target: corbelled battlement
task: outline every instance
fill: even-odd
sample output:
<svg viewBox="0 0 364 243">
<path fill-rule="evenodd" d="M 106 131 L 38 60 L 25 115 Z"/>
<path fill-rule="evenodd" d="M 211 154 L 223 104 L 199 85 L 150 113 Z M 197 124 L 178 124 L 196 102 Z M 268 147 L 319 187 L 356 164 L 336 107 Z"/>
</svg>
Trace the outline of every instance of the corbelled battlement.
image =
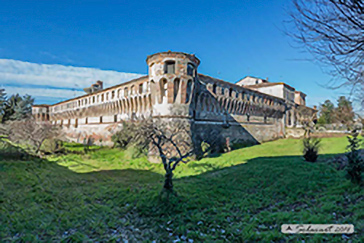
<svg viewBox="0 0 364 243">
<path fill-rule="evenodd" d="M 97 91 L 52 105 L 33 106 L 33 113 L 37 120 L 48 120 L 55 124 L 62 126 L 66 131 L 69 138 L 79 141 L 85 138 L 93 137 L 97 140 L 109 141 L 111 136 L 122 122 L 148 117 L 162 117 L 168 119 L 177 118 L 171 111 L 174 105 L 181 107 L 182 113 L 178 115 L 179 119 L 186 119 L 191 125 L 191 135 L 195 141 L 208 140 L 213 136 L 209 131 L 218 132 L 223 138 L 228 136 L 231 141 L 247 140 L 253 143 L 283 137 L 285 133 L 284 126 L 294 126 L 299 125 L 299 115 L 296 111 L 296 107 L 307 109 L 300 104 L 296 104 L 287 100 L 248 86 L 243 86 L 239 83 L 235 84 L 200 74 L 197 69 L 200 63 L 199 59 L 193 55 L 180 52 L 167 51 L 150 55 L 146 60 L 149 67 L 148 76 L 141 77 L 118 85 Z M 307 107 L 308 114 L 316 111 Z"/>
</svg>

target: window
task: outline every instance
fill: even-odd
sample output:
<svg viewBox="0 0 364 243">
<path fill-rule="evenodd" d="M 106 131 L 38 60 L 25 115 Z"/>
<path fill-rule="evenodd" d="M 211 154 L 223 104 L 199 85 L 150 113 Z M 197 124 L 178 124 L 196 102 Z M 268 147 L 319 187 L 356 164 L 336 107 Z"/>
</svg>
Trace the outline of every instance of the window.
<svg viewBox="0 0 364 243">
<path fill-rule="evenodd" d="M 192 76 L 194 76 L 194 72 L 195 74 L 194 70 L 195 68 L 193 64 L 189 63 L 188 62 L 187 69 L 187 75 Z"/>
<path fill-rule="evenodd" d="M 103 118 L 104 117 L 100 116 L 100 123 L 103 123 Z"/>
<path fill-rule="evenodd" d="M 160 81 L 160 90 L 161 94 L 160 92 L 161 98 L 161 102 L 163 102 L 163 97 L 167 96 L 167 80 L 164 79 Z"/>
<path fill-rule="evenodd" d="M 143 92 L 143 84 L 139 84 L 139 94 L 142 94 Z"/>
<path fill-rule="evenodd" d="M 88 124 L 88 118 L 86 116 L 85 120 L 85 124 Z"/>
<path fill-rule="evenodd" d="M 93 96 L 92 102 L 95 103 L 95 96 Z"/>
<path fill-rule="evenodd" d="M 135 94 L 135 87 L 136 86 L 132 85 L 130 90 L 130 94 L 133 95 Z"/>
<path fill-rule="evenodd" d="M 112 91 L 111 95 L 111 99 L 114 99 L 115 95 L 115 91 Z"/>
<path fill-rule="evenodd" d="M 114 115 L 114 122 L 117 122 L 117 115 Z"/>
<path fill-rule="evenodd" d="M 190 79 L 187 84 L 186 93 L 186 103 L 189 103 L 192 89 L 192 82 Z"/>
<path fill-rule="evenodd" d="M 129 88 L 125 87 L 124 92 L 124 96 L 127 97 L 128 95 L 128 89 Z"/>
<path fill-rule="evenodd" d="M 175 79 L 174 82 L 174 102 L 176 102 L 176 99 L 179 91 L 180 81 L 179 79 Z"/>
<path fill-rule="evenodd" d="M 213 86 L 213 93 L 216 94 L 216 90 L 217 86 L 215 83 Z"/>
<path fill-rule="evenodd" d="M 104 100 L 104 94 L 102 94 L 101 97 L 101 102 L 105 101 Z"/>
<path fill-rule="evenodd" d="M 175 62 L 173 61 L 167 61 L 165 64 L 165 73 L 167 73 L 174 74 L 175 72 Z"/>
</svg>

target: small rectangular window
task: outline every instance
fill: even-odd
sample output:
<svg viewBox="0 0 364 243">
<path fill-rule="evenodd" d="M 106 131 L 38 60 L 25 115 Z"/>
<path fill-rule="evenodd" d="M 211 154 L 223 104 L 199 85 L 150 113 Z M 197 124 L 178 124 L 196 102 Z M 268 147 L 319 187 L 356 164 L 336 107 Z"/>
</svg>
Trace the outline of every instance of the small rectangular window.
<svg viewBox="0 0 364 243">
<path fill-rule="evenodd" d="M 167 73 L 174 74 L 175 72 L 175 62 L 173 61 L 169 61 L 165 63 L 165 73 Z"/>
</svg>

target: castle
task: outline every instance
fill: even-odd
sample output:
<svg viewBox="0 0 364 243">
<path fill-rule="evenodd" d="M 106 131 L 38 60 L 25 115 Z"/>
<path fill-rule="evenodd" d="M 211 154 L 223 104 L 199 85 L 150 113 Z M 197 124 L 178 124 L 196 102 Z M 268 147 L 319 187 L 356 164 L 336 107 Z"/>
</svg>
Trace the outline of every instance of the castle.
<svg viewBox="0 0 364 243">
<path fill-rule="evenodd" d="M 111 87 L 103 89 L 102 82 L 98 82 L 90 88 L 85 89 L 87 94 L 51 105 L 35 105 L 31 108 L 36 121 L 50 121 L 52 124 L 62 126 L 69 140 L 79 142 L 91 137 L 95 143 L 110 144 L 112 135 L 118 129 L 122 121 L 130 121 L 144 117 L 158 117 L 162 119 L 177 119 L 171 112 L 171 106 L 176 105 L 184 107 L 184 114 L 178 116 L 178 119 L 185 119 L 191 123 L 191 136 L 198 135 L 200 141 L 208 142 L 211 138 L 210 131 L 217 131 L 223 138 L 227 138 L 234 143 L 257 143 L 285 137 L 287 127 L 299 127 L 302 116 L 310 116 L 315 114 L 317 110 L 306 107 L 305 94 L 284 83 L 272 83 L 267 80 L 251 77 L 246 77 L 240 80 L 235 84 L 201 74 L 197 71 L 200 61 L 195 55 L 170 51 L 153 54 L 147 57 L 146 61 L 149 68 L 148 75 Z"/>
</svg>

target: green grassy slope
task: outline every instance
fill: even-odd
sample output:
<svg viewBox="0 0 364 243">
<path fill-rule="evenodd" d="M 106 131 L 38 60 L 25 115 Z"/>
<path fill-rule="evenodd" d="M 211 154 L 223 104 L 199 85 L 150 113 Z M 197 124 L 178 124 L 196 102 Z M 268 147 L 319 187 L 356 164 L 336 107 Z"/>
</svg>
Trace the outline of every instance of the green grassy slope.
<svg viewBox="0 0 364 243">
<path fill-rule="evenodd" d="M 128 239 L 130 241 L 172 241 L 178 239 L 182 241 L 244 241 L 283 242 L 290 240 L 319 242 L 326 239 L 332 242 L 341 242 L 347 239 L 364 242 L 364 204 L 363 189 L 353 185 L 345 178 L 343 171 L 337 171 L 325 163 L 307 163 L 302 160 L 300 140 L 286 139 L 237 150 L 211 158 L 207 158 L 179 166 L 175 173 L 175 187 L 179 196 L 173 199 L 167 204 L 159 201 L 158 196 L 163 180 L 163 169 L 160 164 L 151 164 L 144 158 L 128 160 L 123 151 L 102 148 L 87 155 L 69 155 L 48 160 L 16 161 L 0 161 L 0 238 L 9 241 L 87 241 Z M 357 234 L 352 235 L 285 235 L 280 233 L 280 226 L 284 223 L 354 223 Z M 321 161 L 333 154 L 344 152 L 348 141 L 344 138 L 323 138 L 321 153 Z"/>
</svg>

